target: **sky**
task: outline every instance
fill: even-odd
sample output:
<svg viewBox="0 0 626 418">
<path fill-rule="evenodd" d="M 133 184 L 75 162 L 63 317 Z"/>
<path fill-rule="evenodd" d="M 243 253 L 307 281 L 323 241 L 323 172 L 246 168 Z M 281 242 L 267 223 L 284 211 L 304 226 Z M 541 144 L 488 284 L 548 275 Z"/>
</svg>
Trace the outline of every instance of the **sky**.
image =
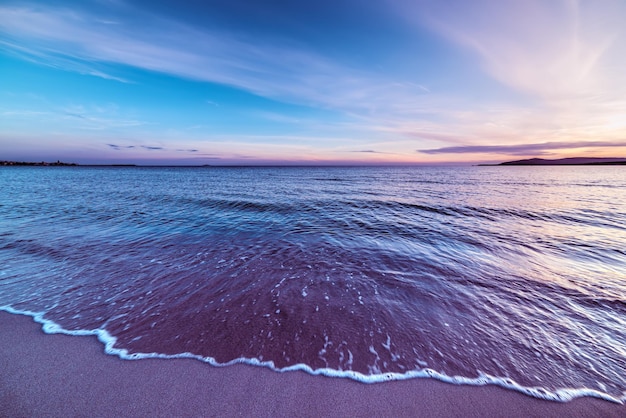
<svg viewBox="0 0 626 418">
<path fill-rule="evenodd" d="M 377 0 L 258 1 L 224 0 L 71 0 L 21 1 L 1 0 L 0 5 L 0 160 L 72 162 L 82 164 L 179 164 L 183 165 L 328 164 L 465 164 L 499 162 L 534 157 L 626 157 L 626 0 Z"/>
</svg>

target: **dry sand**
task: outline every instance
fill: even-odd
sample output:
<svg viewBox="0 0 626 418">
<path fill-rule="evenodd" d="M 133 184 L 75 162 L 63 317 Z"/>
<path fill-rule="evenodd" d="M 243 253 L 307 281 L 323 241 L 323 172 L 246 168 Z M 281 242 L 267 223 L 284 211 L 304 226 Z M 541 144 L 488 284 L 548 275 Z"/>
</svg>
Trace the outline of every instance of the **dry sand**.
<svg viewBox="0 0 626 418">
<path fill-rule="evenodd" d="M 448 384 L 430 379 L 417 379 L 368 385 L 349 380 L 309 375 L 303 372 L 278 373 L 264 368 L 240 365 L 217 368 L 193 359 L 160 360 L 154 359 L 127 361 L 104 354 L 102 344 L 94 337 L 81 337 L 43 334 L 40 326 L 27 317 L 0 312 L 0 417 L 82 416 L 86 417 L 179 416 L 359 416 L 464 417 L 626 417 L 626 406 L 591 398 L 582 398 L 566 403 L 543 401 L 494 386 L 473 387 Z"/>
</svg>

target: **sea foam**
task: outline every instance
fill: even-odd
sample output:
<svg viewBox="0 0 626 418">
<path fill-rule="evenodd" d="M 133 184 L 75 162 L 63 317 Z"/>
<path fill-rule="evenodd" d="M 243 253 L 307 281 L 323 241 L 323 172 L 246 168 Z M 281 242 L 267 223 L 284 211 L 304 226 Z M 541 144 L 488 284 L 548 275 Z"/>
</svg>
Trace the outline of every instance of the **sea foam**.
<svg viewBox="0 0 626 418">
<path fill-rule="evenodd" d="M 272 361 L 264 361 L 254 358 L 238 358 L 225 363 L 220 363 L 211 357 L 203 357 L 188 352 L 169 355 L 158 353 L 129 353 L 127 349 L 115 347 L 117 339 L 104 329 L 86 330 L 67 330 L 54 322 L 44 318 L 46 313 L 18 310 L 8 306 L 1 306 L 0 310 L 12 314 L 29 316 L 36 322 L 42 325 L 42 330 L 47 334 L 62 334 L 74 336 L 95 336 L 104 346 L 105 354 L 116 356 L 124 360 L 137 360 L 154 358 L 165 359 L 195 359 L 216 367 L 224 367 L 236 364 L 244 364 L 263 367 L 279 372 L 303 371 L 311 375 L 320 375 L 329 377 L 350 379 L 366 384 L 374 384 L 386 382 L 422 378 L 431 378 L 451 384 L 476 386 L 493 385 L 516 391 L 535 398 L 552 401 L 565 402 L 582 397 L 593 397 L 620 404 L 626 403 L 626 390 L 621 397 L 615 397 L 599 391 L 585 388 L 560 388 L 555 391 L 551 391 L 541 387 L 525 387 L 508 378 L 499 377 L 482 374 L 478 377 L 474 378 L 459 376 L 450 376 L 428 368 L 400 373 L 386 373 L 367 375 L 348 370 L 337 370 L 329 368 L 313 369 L 305 364 L 297 364 L 282 368 L 277 368 Z"/>
</svg>

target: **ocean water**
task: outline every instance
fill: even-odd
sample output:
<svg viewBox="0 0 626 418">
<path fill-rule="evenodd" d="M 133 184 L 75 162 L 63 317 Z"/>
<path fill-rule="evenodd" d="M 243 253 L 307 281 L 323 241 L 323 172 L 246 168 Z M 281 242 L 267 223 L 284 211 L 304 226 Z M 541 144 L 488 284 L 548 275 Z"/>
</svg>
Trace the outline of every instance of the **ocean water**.
<svg viewBox="0 0 626 418">
<path fill-rule="evenodd" d="M 108 353 L 127 359 L 150 357 L 194 357 L 215 365 L 245 362 L 281 371 L 296 370 L 369 382 L 426 377 L 462 384 L 496 384 L 545 399 L 568 400 L 582 395 L 626 402 L 626 169 L 618 167 L 228 168 L 4 167 L 0 169 L 0 310 L 34 316 L 48 333 L 97 334 Z"/>
</svg>

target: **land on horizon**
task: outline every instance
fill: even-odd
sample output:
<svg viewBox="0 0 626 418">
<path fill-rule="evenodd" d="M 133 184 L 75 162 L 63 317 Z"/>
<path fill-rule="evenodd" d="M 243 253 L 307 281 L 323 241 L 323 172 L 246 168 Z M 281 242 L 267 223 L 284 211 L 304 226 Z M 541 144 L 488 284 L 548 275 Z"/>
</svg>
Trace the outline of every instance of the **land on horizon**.
<svg viewBox="0 0 626 418">
<path fill-rule="evenodd" d="M 532 158 L 505 162 L 497 164 L 479 164 L 479 166 L 546 166 L 550 165 L 554 166 L 569 165 L 626 165 L 626 158 L 621 158 L 617 157 L 607 158 L 577 157 L 569 157 L 571 158 L 552 159 Z"/>
<path fill-rule="evenodd" d="M 58 160 L 55 162 L 47 162 L 43 161 L 39 162 L 12 161 L 0 161 L 0 166 L 77 166 L 80 164 L 72 163 L 65 163 Z"/>
</svg>

